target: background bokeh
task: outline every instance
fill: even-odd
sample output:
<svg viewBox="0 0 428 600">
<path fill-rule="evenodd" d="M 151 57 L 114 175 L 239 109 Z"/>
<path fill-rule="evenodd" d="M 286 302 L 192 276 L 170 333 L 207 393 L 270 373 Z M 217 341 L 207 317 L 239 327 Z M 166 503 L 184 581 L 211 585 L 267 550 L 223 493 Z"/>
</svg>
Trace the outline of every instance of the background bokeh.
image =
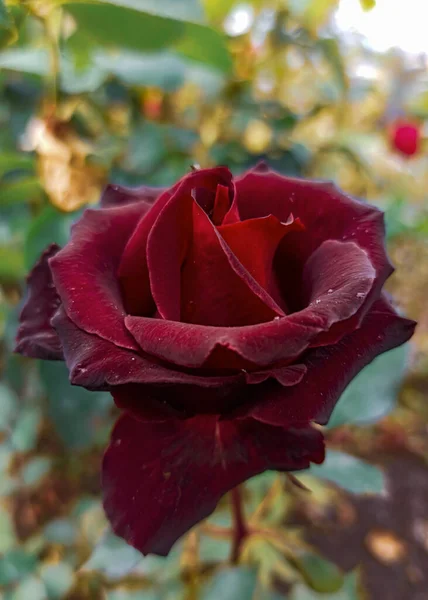
<svg viewBox="0 0 428 600">
<path fill-rule="evenodd" d="M 425 137 L 428 112 L 428 45 L 422 0 L 169 0 L 108 0 L 66 2 L 59 0 L 0 0 L 0 438 L 0 598 L 6 600 L 248 600 L 381 599 L 390 600 L 428 600 L 428 590 L 428 261 L 428 148 Z M 209 520 L 180 542 L 167 559 L 142 556 L 109 533 L 100 505 L 99 466 L 114 416 L 110 396 L 69 386 L 65 365 L 27 360 L 12 353 L 25 276 L 46 244 L 66 242 L 70 225 L 87 205 L 96 203 L 106 183 L 171 185 L 194 165 L 226 164 L 237 174 L 262 160 L 284 174 L 334 180 L 350 194 L 365 198 L 386 211 L 389 251 L 397 270 L 387 285 L 404 313 L 420 322 L 411 344 L 376 359 L 345 392 L 326 431 L 329 447 L 326 464 L 298 477 L 312 492 L 300 488 L 284 475 L 267 473 L 248 482 L 245 489 L 246 510 L 253 523 L 262 524 L 267 534 L 249 539 L 240 566 L 228 567 L 230 517 L 226 500 Z"/>
</svg>

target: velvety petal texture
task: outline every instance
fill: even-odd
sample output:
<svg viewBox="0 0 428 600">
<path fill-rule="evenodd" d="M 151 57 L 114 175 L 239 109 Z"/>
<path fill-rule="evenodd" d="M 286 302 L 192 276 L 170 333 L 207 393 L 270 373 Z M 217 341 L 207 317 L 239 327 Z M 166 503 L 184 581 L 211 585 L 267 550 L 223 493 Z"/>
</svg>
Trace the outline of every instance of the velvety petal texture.
<svg viewBox="0 0 428 600">
<path fill-rule="evenodd" d="M 212 511 L 223 494 L 248 478 L 267 469 L 296 470 L 324 460 L 323 436 L 311 423 L 325 424 L 344 389 L 356 374 L 378 355 L 409 340 L 416 324 L 398 315 L 381 290 L 392 269 L 385 250 L 383 215 L 378 209 L 346 195 L 331 184 L 283 177 L 263 164 L 235 179 L 226 166 L 192 171 L 170 188 L 108 186 L 101 197 L 101 209 L 86 211 L 72 229 L 70 241 L 62 249 L 50 245 L 30 274 L 17 337 L 17 352 L 39 358 L 65 360 L 72 384 L 110 392 L 121 413 L 103 462 L 104 505 L 115 532 L 144 553 L 167 554 L 175 540 Z"/>
<path fill-rule="evenodd" d="M 165 190 L 165 188 L 158 188 L 146 186 L 141 186 L 133 188 L 111 184 L 107 185 L 102 194 L 100 201 L 100 206 L 104 208 L 115 207 L 135 202 L 143 202 L 147 204 L 152 204 Z"/>
<path fill-rule="evenodd" d="M 151 552 L 166 556 L 175 541 L 193 526 L 212 512 L 223 495 L 241 482 L 267 469 L 296 470 L 307 468 L 311 462 L 321 463 L 324 458 L 323 436 L 320 432 L 309 427 L 302 429 L 285 429 L 264 425 L 251 419 L 220 422 L 216 417 L 196 417 L 187 421 L 171 419 L 164 422 L 144 423 L 123 415 L 116 424 L 103 464 L 104 507 L 115 533 L 145 554 Z"/>
<path fill-rule="evenodd" d="M 54 360 L 63 360 L 63 355 L 61 342 L 50 322 L 61 302 L 54 285 L 48 262 L 50 258 L 56 255 L 60 248 L 55 243 L 45 250 L 27 278 L 27 297 L 19 318 L 20 322 L 17 334 L 15 351 L 29 357 Z"/>
</svg>

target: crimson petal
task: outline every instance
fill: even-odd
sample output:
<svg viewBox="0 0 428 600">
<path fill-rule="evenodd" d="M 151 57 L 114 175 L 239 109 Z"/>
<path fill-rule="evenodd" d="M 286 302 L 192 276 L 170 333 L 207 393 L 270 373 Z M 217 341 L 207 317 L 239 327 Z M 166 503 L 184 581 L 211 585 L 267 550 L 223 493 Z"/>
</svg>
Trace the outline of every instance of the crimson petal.
<svg viewBox="0 0 428 600">
<path fill-rule="evenodd" d="M 181 320 L 190 323 L 219 326 L 238 326 L 268 321 L 279 315 L 285 315 L 282 310 L 239 261 L 204 211 L 194 202 L 192 206 L 193 226 L 193 238 L 181 272 Z M 213 278 L 213 273 L 221 274 L 221 277 Z"/>
<path fill-rule="evenodd" d="M 285 387 L 297 385 L 303 378 L 307 370 L 307 368 L 303 363 L 280 368 L 274 368 L 256 372 L 246 373 L 245 377 L 248 384 L 259 384 L 271 378 L 276 380 L 280 384 Z"/>
<path fill-rule="evenodd" d="M 239 381 L 237 376 L 203 377 L 173 370 L 151 361 L 130 350 L 119 347 L 112 343 L 95 335 L 88 333 L 77 327 L 61 307 L 52 319 L 52 323 L 63 343 L 65 361 L 69 370 L 71 383 L 91 389 L 109 389 L 131 383 L 145 384 L 145 390 L 140 386 L 140 394 L 143 397 L 149 386 L 166 385 L 174 386 L 179 384 L 196 385 L 202 388 L 229 386 Z"/>
<path fill-rule="evenodd" d="M 324 243 L 314 254 L 304 273 L 304 279 L 310 303 L 306 309 L 290 315 L 276 318 L 268 322 L 238 327 L 216 327 L 165 320 L 155 320 L 142 317 L 126 317 L 125 324 L 144 352 L 177 365 L 193 368 L 203 366 L 215 353 L 215 363 L 209 366 L 227 369 L 230 364 L 230 350 L 245 360 L 234 362 L 234 367 L 247 369 L 246 360 L 257 366 L 269 366 L 281 361 L 294 359 L 316 340 L 319 334 L 328 330 L 333 324 L 354 314 L 364 301 L 373 279 L 374 272 L 366 253 L 352 242 L 340 242 L 332 240 Z M 202 291 L 206 288 L 198 286 Z"/>
<path fill-rule="evenodd" d="M 278 427 L 267 426 L 250 419 L 235 421 L 218 421 L 215 416 L 201 416 L 186 420 L 170 420 L 158 423 L 141 422 L 128 416 L 121 416 L 114 429 L 110 445 L 104 457 L 102 482 L 104 494 L 104 508 L 116 534 L 145 554 L 167 555 L 174 543 L 193 526 L 212 513 L 221 497 L 228 491 L 243 481 L 268 469 L 284 471 L 308 468 L 311 461 L 321 463 L 324 457 L 323 435 L 312 428 L 285 430 Z"/>
<path fill-rule="evenodd" d="M 202 367 L 214 353 L 217 361 L 210 366 L 221 369 L 230 367 L 231 352 L 238 356 L 233 368 L 247 368 L 247 360 L 257 366 L 267 366 L 282 360 L 296 357 L 305 349 L 321 328 L 310 323 L 310 319 L 305 319 L 305 315 L 297 314 L 260 324 L 240 327 L 215 327 L 140 317 L 129 316 L 125 318 L 126 326 L 144 352 L 174 364 L 192 368 Z"/>
<path fill-rule="evenodd" d="M 293 304 L 289 288 L 291 282 L 295 283 L 294 289 L 300 290 L 300 278 L 305 262 L 321 243 L 327 240 L 351 240 L 366 251 L 376 271 L 376 276 L 372 290 L 367 296 L 358 316 L 360 321 L 373 302 L 378 298 L 384 283 L 393 270 L 386 253 L 383 213 L 376 208 L 343 193 L 332 183 L 297 179 L 283 176 L 269 169 L 256 169 L 246 173 L 235 181 L 236 193 L 234 202 L 242 220 L 264 216 L 269 213 L 284 221 L 291 212 L 304 223 L 305 231 L 286 236 L 280 246 L 277 256 L 277 264 L 278 274 L 284 283 L 284 294 L 288 301 Z M 293 310 L 301 308 L 299 295 L 295 294 Z M 352 325 L 358 324 L 358 318 Z"/>
<path fill-rule="evenodd" d="M 278 291 L 273 269 L 273 259 L 279 243 L 285 235 L 293 231 L 302 231 L 304 227 L 299 220 L 295 220 L 292 216 L 285 222 L 280 222 L 275 216 L 269 216 L 221 226 L 217 229 L 221 235 L 240 262 L 263 289 L 269 292 L 279 305 L 283 302 Z"/>
<path fill-rule="evenodd" d="M 135 202 L 144 202 L 152 205 L 157 199 L 166 189 L 146 186 L 141 186 L 132 188 L 113 184 L 108 184 L 102 194 L 100 201 L 100 206 L 103 208 L 115 207 Z"/>
<path fill-rule="evenodd" d="M 15 351 L 28 357 L 55 360 L 63 360 L 63 356 L 61 344 L 56 332 L 50 323 L 51 319 L 61 302 L 53 282 L 48 260 L 57 254 L 60 249 L 56 244 L 52 244 L 45 250 L 27 278 L 27 297 L 20 315 L 20 324 L 17 334 Z"/>
<path fill-rule="evenodd" d="M 122 288 L 124 302 L 128 312 L 135 315 L 149 315 L 154 309 L 154 303 L 151 295 L 146 251 L 148 238 L 153 226 L 164 207 L 174 194 L 190 194 L 192 189 L 198 188 L 211 190 L 215 192 L 218 184 L 224 184 L 232 190 L 232 176 L 229 170 L 223 166 L 211 169 L 206 169 L 190 173 L 169 190 L 165 191 L 157 200 L 145 218 L 141 220 L 127 244 L 120 263 L 118 273 Z"/>
<path fill-rule="evenodd" d="M 262 397 L 255 402 L 252 411 L 243 411 L 264 423 L 286 426 L 287 424 L 304 423 L 314 420 L 322 424 L 327 423 L 334 408 L 342 393 L 353 378 L 378 355 L 406 342 L 413 334 L 416 323 L 399 316 L 384 297 L 375 303 L 359 328 L 334 345 L 312 349 L 305 356 L 303 361 L 307 368 L 306 373 L 300 383 L 293 387 L 285 388 L 273 383 L 269 389 L 264 388 Z"/>
<path fill-rule="evenodd" d="M 53 279 L 68 316 L 79 327 L 90 333 L 93 333 L 120 346 L 131 349 L 136 348 L 135 343 L 124 325 L 123 319 L 126 314 L 116 273 L 124 247 L 139 219 L 148 209 L 149 205 L 142 202 L 125 205 L 124 207 L 95 210 L 86 210 L 80 220 L 73 226 L 70 242 L 50 260 Z"/>
</svg>

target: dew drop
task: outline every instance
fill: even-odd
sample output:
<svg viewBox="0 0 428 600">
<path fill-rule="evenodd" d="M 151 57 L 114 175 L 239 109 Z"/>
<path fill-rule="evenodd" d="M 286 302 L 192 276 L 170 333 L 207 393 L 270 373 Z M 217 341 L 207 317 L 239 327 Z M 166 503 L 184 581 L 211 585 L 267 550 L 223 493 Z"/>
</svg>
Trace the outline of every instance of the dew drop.
<svg viewBox="0 0 428 600">
<path fill-rule="evenodd" d="M 365 293 L 361 292 L 357 293 L 356 296 L 357 298 L 361 298 L 365 297 Z"/>
<path fill-rule="evenodd" d="M 334 290 L 331 288 L 329 289 L 328 289 L 327 293 L 329 294 L 333 293 Z"/>
</svg>

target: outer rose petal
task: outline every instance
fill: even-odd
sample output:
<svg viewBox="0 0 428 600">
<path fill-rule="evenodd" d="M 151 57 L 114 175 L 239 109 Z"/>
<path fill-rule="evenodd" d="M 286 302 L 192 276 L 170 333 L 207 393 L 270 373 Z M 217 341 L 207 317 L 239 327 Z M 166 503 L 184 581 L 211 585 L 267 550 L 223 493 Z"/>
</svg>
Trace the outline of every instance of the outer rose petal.
<svg viewBox="0 0 428 600">
<path fill-rule="evenodd" d="M 141 186 L 133 188 L 111 184 L 107 185 L 102 194 L 100 201 L 100 206 L 103 208 L 107 208 L 119 206 L 135 202 L 145 202 L 149 204 L 153 204 L 161 194 L 165 192 L 167 188 L 158 188 L 146 186 Z"/>
<path fill-rule="evenodd" d="M 125 327 L 123 320 L 126 313 L 123 304 L 117 276 L 117 269 L 125 246 L 139 219 L 150 208 L 146 203 L 140 202 L 121 207 L 97 210 L 86 210 L 80 220 L 73 226 L 70 242 L 50 260 L 53 279 L 68 317 L 79 327 L 90 333 L 93 333 L 120 346 L 131 349 L 137 347 Z"/>
<path fill-rule="evenodd" d="M 386 254 L 383 214 L 375 207 L 347 196 L 331 183 L 304 180 L 281 176 L 274 171 L 257 169 L 248 172 L 236 180 L 236 194 L 234 203 L 239 211 L 242 220 L 264 216 L 270 213 L 285 221 L 291 211 L 296 218 L 300 218 L 305 227 L 305 231 L 286 236 L 280 245 L 276 258 L 276 268 L 279 279 L 283 282 L 281 288 L 288 303 L 293 311 L 301 309 L 301 298 L 299 292 L 301 288 L 301 275 L 306 260 L 321 243 L 327 240 L 351 240 L 366 251 L 376 271 L 376 276 L 372 290 L 361 307 L 360 312 L 350 325 L 350 328 L 357 326 L 372 303 L 378 298 L 384 283 L 393 270 Z M 290 281 L 294 284 L 290 290 Z"/>
<path fill-rule="evenodd" d="M 202 416 L 187 420 L 171 420 L 161 423 L 142 423 L 128 416 L 122 416 L 114 429 L 111 442 L 103 461 L 104 508 L 115 532 L 144 554 L 153 553 L 166 556 L 176 540 L 212 512 L 223 495 L 241 482 L 267 469 L 292 470 L 307 468 L 311 461 L 321 463 L 324 457 L 323 435 L 311 428 L 289 430 L 263 425 L 252 420 L 218 421 L 215 416 Z"/>
<path fill-rule="evenodd" d="M 56 332 L 49 322 L 61 302 L 53 283 L 51 270 L 47 261 L 61 249 L 56 244 L 52 244 L 45 250 L 27 278 L 27 297 L 20 315 L 20 324 L 17 335 L 15 352 L 34 358 L 57 360 L 63 360 L 63 356 L 61 344 Z"/>
<path fill-rule="evenodd" d="M 400 317 L 386 300 L 383 298 L 375 303 L 359 329 L 348 335 L 334 345 L 312 349 L 305 356 L 303 361 L 307 368 L 306 374 L 298 385 L 288 388 L 281 388 L 273 382 L 269 389 L 264 388 L 262 397 L 254 402 L 253 410 L 243 412 L 265 423 L 284 426 L 288 424 L 305 423 L 314 420 L 321 424 L 327 423 L 333 410 L 343 391 L 354 377 L 377 356 L 406 342 L 413 334 L 416 322 Z"/>
<path fill-rule="evenodd" d="M 63 343 L 64 357 L 70 373 L 70 380 L 72 384 L 82 386 L 92 390 L 103 389 L 110 389 L 115 386 L 122 386 L 129 383 L 146 384 L 140 387 L 140 394 L 142 403 L 147 390 L 150 386 L 163 385 L 175 386 L 180 384 L 193 385 L 203 388 L 228 386 L 236 383 L 244 377 L 235 376 L 213 377 L 205 377 L 189 374 L 166 367 L 127 349 L 119 347 L 112 343 L 93 334 L 88 333 L 76 326 L 61 307 L 52 319 L 52 324 L 58 333 Z"/>
</svg>

